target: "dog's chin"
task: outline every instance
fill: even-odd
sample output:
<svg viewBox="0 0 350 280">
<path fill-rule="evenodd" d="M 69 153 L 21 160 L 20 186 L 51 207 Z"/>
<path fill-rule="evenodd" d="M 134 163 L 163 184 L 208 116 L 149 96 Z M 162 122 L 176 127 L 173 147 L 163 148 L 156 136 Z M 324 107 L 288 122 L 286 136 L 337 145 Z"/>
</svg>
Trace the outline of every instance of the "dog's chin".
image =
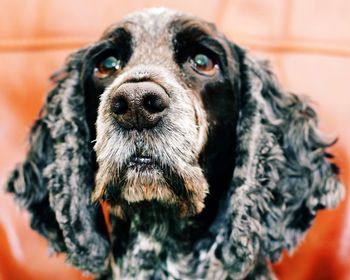
<svg viewBox="0 0 350 280">
<path fill-rule="evenodd" d="M 113 206 L 113 211 L 117 216 L 122 217 L 129 216 L 139 210 L 142 205 L 150 204 L 159 205 L 175 213 L 180 217 L 184 217 L 195 214 L 200 209 L 194 210 L 192 203 L 185 195 L 185 187 L 179 178 L 175 175 L 166 174 L 166 171 L 154 163 L 131 163 L 126 169 L 123 177 L 117 185 L 118 186 L 111 186 L 108 188 L 119 188 L 119 197 L 114 201 L 110 201 L 111 206 Z M 176 186 L 171 183 L 177 182 Z"/>
<path fill-rule="evenodd" d="M 178 198 L 174 191 L 175 187 L 180 187 L 170 185 L 167 181 L 163 170 L 155 164 L 151 163 L 147 164 L 141 163 L 142 164 L 135 163 L 137 164 L 132 164 L 127 168 L 124 176 L 122 185 L 120 186 L 121 190 L 120 198 L 130 203 L 135 203 L 143 201 L 148 201 L 155 200 L 168 203 L 170 205 L 176 204 L 178 199 Z"/>
<path fill-rule="evenodd" d="M 118 175 L 113 175 L 107 176 L 113 179 L 103 186 L 97 185 L 96 189 L 93 195 L 93 200 L 104 200 L 110 205 L 113 213 L 120 218 L 125 218 L 131 215 L 140 209 L 140 205 L 144 205 L 145 203 L 159 205 L 169 210 L 173 213 L 182 218 L 195 215 L 200 213 L 204 207 L 204 199 L 207 193 L 207 183 L 203 176 L 190 176 L 173 172 L 172 169 L 164 165 L 157 163 L 146 157 L 134 158 L 122 168 Z M 96 177 L 98 178 L 101 171 L 100 169 Z"/>
</svg>

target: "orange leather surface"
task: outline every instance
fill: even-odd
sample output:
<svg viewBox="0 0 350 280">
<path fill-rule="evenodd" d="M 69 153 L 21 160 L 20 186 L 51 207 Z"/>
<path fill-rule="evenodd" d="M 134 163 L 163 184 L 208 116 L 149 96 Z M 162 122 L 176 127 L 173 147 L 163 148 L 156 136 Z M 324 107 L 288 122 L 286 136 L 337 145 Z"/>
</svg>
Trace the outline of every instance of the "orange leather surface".
<svg viewBox="0 0 350 280">
<path fill-rule="evenodd" d="M 336 137 L 340 140 L 331 150 L 336 156 L 336 161 L 341 170 L 340 178 L 348 191 L 350 184 L 349 162 L 350 152 L 350 0 L 235 0 L 187 1 L 152 1 L 80 0 L 76 1 L 34 0 L 17 1 L 0 0 L 0 90 L 0 184 L 3 185 L 7 176 L 16 163 L 24 157 L 26 146 L 26 138 L 31 124 L 37 115 L 46 93 L 50 87 L 48 76 L 63 64 L 65 57 L 74 50 L 96 39 L 106 26 L 120 19 L 129 12 L 152 6 L 165 6 L 189 12 L 215 23 L 228 37 L 244 46 L 260 57 L 269 58 L 275 72 L 287 90 L 310 96 L 319 115 L 321 128 L 332 137 Z M 305 239 L 291 257 L 286 255 L 273 268 L 280 279 L 350 279 L 350 201 L 348 195 L 338 208 L 320 213 Z M 65 264 L 63 256 L 49 256 L 46 241 L 29 228 L 28 215 L 16 206 L 9 195 L 0 193 L 0 279 L 88 279 L 78 271 Z"/>
</svg>

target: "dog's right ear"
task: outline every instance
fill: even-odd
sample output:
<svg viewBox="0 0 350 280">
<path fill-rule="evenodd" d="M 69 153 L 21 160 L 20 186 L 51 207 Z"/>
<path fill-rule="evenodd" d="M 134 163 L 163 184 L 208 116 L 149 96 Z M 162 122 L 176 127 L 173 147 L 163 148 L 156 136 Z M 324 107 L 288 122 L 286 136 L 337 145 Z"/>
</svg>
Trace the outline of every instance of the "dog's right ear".
<svg viewBox="0 0 350 280">
<path fill-rule="evenodd" d="M 93 205 L 91 201 L 91 194 L 94 184 L 94 165 L 89 128 L 86 121 L 85 110 L 85 99 L 80 80 L 83 57 L 87 49 L 82 49 L 71 56 L 62 70 L 52 78 L 57 85 L 48 95 L 39 117 L 32 128 L 30 133 L 29 142 L 30 146 L 25 161 L 17 166 L 13 172 L 7 184 L 7 191 L 13 193 L 18 203 L 30 212 L 31 227 L 44 236 L 49 242 L 50 247 L 56 252 L 67 252 L 67 261 L 85 271 L 103 275 L 108 267 L 108 256 L 110 251 L 109 240 L 100 205 Z"/>
<path fill-rule="evenodd" d="M 59 227 L 53 209 L 51 209 L 49 201 L 48 180 L 44 175 L 44 169 L 55 161 L 55 154 L 53 149 L 54 141 L 51 136 L 47 122 L 47 105 L 58 93 L 58 89 L 53 89 L 46 98 L 46 103 L 42 108 L 38 117 L 31 129 L 29 136 L 29 150 L 23 163 L 18 164 L 8 180 L 6 188 L 7 191 L 14 194 L 16 201 L 20 206 L 28 210 L 30 215 L 31 227 L 48 239 L 50 247 L 56 252 L 64 252 L 67 250 L 63 239 L 62 231 Z M 64 68 L 61 73 L 66 72 Z"/>
</svg>

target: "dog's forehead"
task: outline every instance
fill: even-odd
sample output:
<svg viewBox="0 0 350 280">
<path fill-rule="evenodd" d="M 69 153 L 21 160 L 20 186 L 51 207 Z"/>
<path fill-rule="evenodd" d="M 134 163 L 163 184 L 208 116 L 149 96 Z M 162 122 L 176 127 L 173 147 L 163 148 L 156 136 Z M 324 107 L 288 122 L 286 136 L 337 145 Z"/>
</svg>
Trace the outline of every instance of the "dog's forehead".
<svg viewBox="0 0 350 280">
<path fill-rule="evenodd" d="M 127 31 L 131 36 L 133 51 L 133 55 L 129 65 L 135 61 L 136 62 L 163 64 L 171 65 L 173 46 L 175 35 L 182 30 L 194 28 L 209 36 L 218 37 L 219 34 L 216 29 L 215 25 L 194 16 L 179 11 L 166 8 L 152 8 L 132 13 L 128 15 L 120 22 L 109 27 L 102 36 L 102 39 L 113 37 L 117 30 L 121 28 Z"/>
<path fill-rule="evenodd" d="M 123 22 L 128 24 L 129 27 L 141 33 L 147 33 L 151 37 L 157 37 L 161 34 L 166 34 L 166 30 L 171 22 L 176 18 L 185 16 L 185 14 L 178 11 L 168 9 L 164 8 L 153 8 L 151 9 L 145 10 L 138 12 L 133 13 L 129 15 L 124 18 Z"/>
<path fill-rule="evenodd" d="M 102 38 L 109 37 L 117 29 L 121 27 L 132 33 L 134 41 L 146 40 L 151 39 L 156 40 L 160 38 L 168 36 L 173 30 L 171 30 L 175 22 L 184 22 L 191 23 L 189 25 L 196 23 L 198 28 L 211 35 L 218 35 L 215 25 L 199 18 L 186 13 L 175 10 L 159 7 L 161 8 L 152 8 L 132 13 L 123 18 L 121 21 L 109 27 L 103 34 Z"/>
<path fill-rule="evenodd" d="M 102 39 L 110 37 L 111 35 L 113 36 L 114 31 L 119 28 L 124 28 L 132 33 L 133 39 L 141 36 L 146 34 L 148 38 L 149 37 L 155 38 L 168 32 L 165 32 L 169 25 L 175 18 L 184 16 L 185 14 L 178 11 L 165 8 L 152 8 L 132 13 L 123 18 L 122 20 L 108 27 L 102 35 Z"/>
</svg>

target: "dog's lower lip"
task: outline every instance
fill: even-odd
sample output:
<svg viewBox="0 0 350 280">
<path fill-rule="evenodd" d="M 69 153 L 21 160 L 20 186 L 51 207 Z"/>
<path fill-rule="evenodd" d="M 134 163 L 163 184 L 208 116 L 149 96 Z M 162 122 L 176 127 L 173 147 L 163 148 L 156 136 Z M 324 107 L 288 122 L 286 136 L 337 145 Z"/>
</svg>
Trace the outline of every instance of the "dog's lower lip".
<svg viewBox="0 0 350 280">
<path fill-rule="evenodd" d="M 151 163 L 151 159 L 150 157 L 146 157 L 138 156 L 139 157 L 136 157 L 132 160 L 136 163 L 145 164 Z"/>
<path fill-rule="evenodd" d="M 151 164 L 152 162 L 152 158 L 148 156 L 136 156 L 132 158 L 131 161 L 132 164 L 144 165 Z"/>
</svg>

